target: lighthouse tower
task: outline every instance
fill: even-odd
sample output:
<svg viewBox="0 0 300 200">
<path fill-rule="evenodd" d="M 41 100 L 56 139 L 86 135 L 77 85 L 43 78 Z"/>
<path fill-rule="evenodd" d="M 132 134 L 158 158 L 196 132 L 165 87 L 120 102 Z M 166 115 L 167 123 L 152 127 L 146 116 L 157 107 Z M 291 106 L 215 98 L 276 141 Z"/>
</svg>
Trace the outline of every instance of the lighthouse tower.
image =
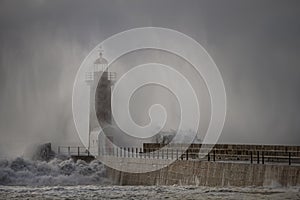
<svg viewBox="0 0 300 200">
<path fill-rule="evenodd" d="M 107 68 L 108 62 L 103 56 L 103 51 L 101 48 L 99 51 L 99 56 L 94 62 L 90 69 L 86 74 L 85 81 L 89 86 L 90 90 L 89 113 L 89 139 L 88 150 L 94 155 L 98 155 L 100 147 L 99 135 L 101 131 L 100 127 L 101 125 L 102 131 L 106 127 L 112 125 L 111 97 L 111 93 L 114 82 L 116 78 L 116 72 L 109 72 Z M 106 135 L 111 142 L 113 142 L 113 136 Z M 101 140 L 101 144 L 107 144 L 109 143 Z"/>
</svg>

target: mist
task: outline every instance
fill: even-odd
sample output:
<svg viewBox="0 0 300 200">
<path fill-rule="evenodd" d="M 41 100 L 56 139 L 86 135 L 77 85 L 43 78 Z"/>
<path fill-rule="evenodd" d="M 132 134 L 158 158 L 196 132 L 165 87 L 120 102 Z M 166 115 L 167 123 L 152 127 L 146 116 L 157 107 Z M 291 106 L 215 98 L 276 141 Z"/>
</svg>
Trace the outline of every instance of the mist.
<svg viewBox="0 0 300 200">
<path fill-rule="evenodd" d="M 1 1 L 0 6 L 0 145 L 0 156 L 6 157 L 22 154 L 28 146 L 37 143 L 52 142 L 54 147 L 58 145 L 80 145 L 73 121 L 71 105 L 73 84 L 77 70 L 85 57 L 98 43 L 112 35 L 135 27 L 154 26 L 174 29 L 190 36 L 202 44 L 217 64 L 224 80 L 227 94 L 227 116 L 224 129 L 219 140 L 220 143 L 246 143 L 287 144 L 296 145 L 300 143 L 300 89 L 300 62 L 299 58 L 300 46 L 300 1 L 252 1 L 246 2 L 232 1 L 108 1 L 55 1 L 31 0 L 33 1 Z"/>
</svg>

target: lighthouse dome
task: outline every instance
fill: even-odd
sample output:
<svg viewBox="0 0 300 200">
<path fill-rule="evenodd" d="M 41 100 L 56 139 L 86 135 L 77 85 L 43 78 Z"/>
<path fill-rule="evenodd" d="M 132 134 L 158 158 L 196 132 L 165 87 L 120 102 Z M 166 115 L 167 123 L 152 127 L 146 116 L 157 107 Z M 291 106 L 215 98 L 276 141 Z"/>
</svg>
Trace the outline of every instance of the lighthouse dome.
<svg viewBox="0 0 300 200">
<path fill-rule="evenodd" d="M 108 61 L 104 58 L 103 57 L 102 52 L 99 53 L 99 58 L 97 58 L 94 62 L 94 64 L 107 65 L 108 63 Z"/>
</svg>

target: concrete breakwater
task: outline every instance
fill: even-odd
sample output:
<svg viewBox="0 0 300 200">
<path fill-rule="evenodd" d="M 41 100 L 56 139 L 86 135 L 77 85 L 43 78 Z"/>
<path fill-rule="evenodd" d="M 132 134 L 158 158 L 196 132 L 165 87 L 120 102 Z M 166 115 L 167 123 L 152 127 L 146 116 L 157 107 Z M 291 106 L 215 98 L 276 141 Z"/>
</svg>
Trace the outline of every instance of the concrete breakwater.
<svg viewBox="0 0 300 200">
<path fill-rule="evenodd" d="M 300 186 L 300 166 L 278 165 L 265 165 L 259 164 L 239 163 L 217 162 L 178 160 L 168 166 L 160 170 L 144 173 L 130 173 L 122 172 L 109 168 L 107 170 L 108 175 L 115 184 L 124 185 L 185 185 L 208 186 L 237 186 L 241 187 L 248 186 Z M 152 164 L 150 160 L 147 162 L 139 163 L 138 159 L 133 158 L 125 163 L 130 164 L 132 168 L 135 165 L 144 165 L 145 168 L 146 166 Z M 112 161 L 117 163 L 117 160 Z"/>
<path fill-rule="evenodd" d="M 109 176 L 115 184 L 124 185 L 187 185 L 210 186 L 300 186 L 300 146 L 268 145 L 254 145 L 220 144 L 213 145 L 205 144 L 193 144 L 186 150 L 182 149 L 180 145 L 174 145 L 168 149 L 163 149 L 161 144 L 148 143 L 143 145 L 143 147 L 101 148 L 96 158 L 108 166 L 115 166 L 115 169 L 107 167 L 107 172 Z M 75 148 L 75 156 L 69 146 L 66 154 L 72 157 L 76 156 L 81 159 L 89 157 L 89 152 L 82 152 L 80 147 Z M 62 153 L 63 148 L 59 148 L 58 152 Z M 206 151 L 210 153 L 205 155 Z M 176 161 L 170 164 L 172 160 Z"/>
</svg>

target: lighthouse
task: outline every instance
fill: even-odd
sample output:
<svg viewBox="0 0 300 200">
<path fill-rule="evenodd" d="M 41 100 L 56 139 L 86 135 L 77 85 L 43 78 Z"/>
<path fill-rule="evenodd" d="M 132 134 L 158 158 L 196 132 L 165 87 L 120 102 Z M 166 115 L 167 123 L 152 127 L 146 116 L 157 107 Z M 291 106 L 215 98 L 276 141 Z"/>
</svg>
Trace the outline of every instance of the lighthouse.
<svg viewBox="0 0 300 200">
<path fill-rule="evenodd" d="M 116 72 L 109 72 L 107 68 L 108 66 L 108 62 L 103 56 L 103 50 L 99 48 L 99 54 L 97 59 L 93 63 L 93 64 L 86 73 L 85 80 L 89 87 L 90 92 L 89 103 L 89 128 L 88 132 L 89 136 L 88 150 L 94 155 L 99 155 L 100 148 L 100 144 L 105 146 L 110 143 L 106 141 L 98 141 L 101 140 L 110 140 L 110 142 L 113 142 L 113 136 L 108 135 L 100 138 L 100 132 L 108 126 L 111 126 L 112 122 L 111 99 L 111 93 L 113 85 L 116 79 Z"/>
</svg>

